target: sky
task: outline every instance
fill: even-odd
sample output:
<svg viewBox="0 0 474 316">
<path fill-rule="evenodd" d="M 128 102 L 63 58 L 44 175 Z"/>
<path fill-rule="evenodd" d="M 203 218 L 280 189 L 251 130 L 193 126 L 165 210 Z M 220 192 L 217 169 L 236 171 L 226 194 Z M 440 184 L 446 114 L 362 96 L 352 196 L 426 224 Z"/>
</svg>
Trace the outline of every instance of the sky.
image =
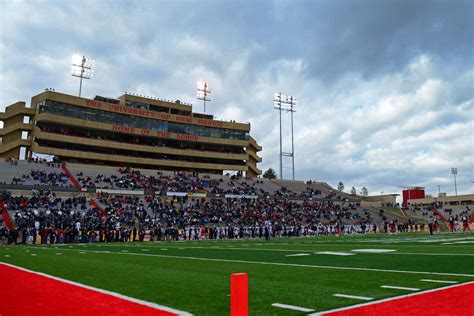
<svg viewBox="0 0 474 316">
<path fill-rule="evenodd" d="M 196 99 L 196 81 L 207 81 L 212 88 L 212 100 L 205 109 L 217 118 L 251 123 L 251 134 L 263 148 L 261 170 L 272 168 L 279 173 L 279 116 L 273 105 L 274 92 L 293 96 L 299 100 L 294 119 L 295 163 L 296 179 L 323 181 L 335 186 L 342 180 L 348 193 L 353 185 L 359 193 L 364 185 L 370 194 L 399 193 L 406 186 L 425 186 L 428 194 L 438 195 L 438 190 L 454 195 L 454 181 L 450 168 L 458 167 L 457 184 L 458 194 L 474 193 L 474 1 L 450 0 L 322 0 L 274 1 L 254 0 L 108 1 L 0 0 L 0 109 L 19 100 L 29 102 L 31 97 L 47 88 L 70 94 L 78 94 L 79 81 L 70 75 L 71 55 L 81 54 L 95 60 L 94 78 L 83 83 L 83 97 L 105 96 L 117 97 L 126 92 L 192 103 L 196 112 L 203 112 L 202 102 Z M 290 115 L 283 112 L 283 152 L 291 151 Z M 291 159 L 285 158 L 283 178 L 291 179 Z"/>
</svg>

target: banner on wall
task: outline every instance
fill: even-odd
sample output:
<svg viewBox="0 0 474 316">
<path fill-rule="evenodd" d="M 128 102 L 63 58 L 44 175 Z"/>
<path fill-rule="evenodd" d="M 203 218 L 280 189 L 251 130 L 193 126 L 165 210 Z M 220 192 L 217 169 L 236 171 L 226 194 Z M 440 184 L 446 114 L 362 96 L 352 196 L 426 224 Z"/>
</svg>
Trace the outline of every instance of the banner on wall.
<svg viewBox="0 0 474 316">
<path fill-rule="evenodd" d="M 170 196 L 174 196 L 183 197 L 187 195 L 187 193 L 185 192 L 167 192 L 167 194 L 165 195 Z"/>
<path fill-rule="evenodd" d="M 188 192 L 187 195 L 188 197 L 199 198 L 205 198 L 207 196 L 206 193 L 198 193 Z"/>
<path fill-rule="evenodd" d="M 96 189 L 96 193 L 101 193 L 101 192 L 105 193 L 121 195 L 144 195 L 144 190 L 129 190 L 111 189 Z"/>
<path fill-rule="evenodd" d="M 239 195 L 231 194 L 227 194 L 226 193 L 225 198 L 238 198 L 243 199 L 241 198 L 252 199 L 257 199 L 258 197 L 259 196 L 251 195 Z"/>
</svg>

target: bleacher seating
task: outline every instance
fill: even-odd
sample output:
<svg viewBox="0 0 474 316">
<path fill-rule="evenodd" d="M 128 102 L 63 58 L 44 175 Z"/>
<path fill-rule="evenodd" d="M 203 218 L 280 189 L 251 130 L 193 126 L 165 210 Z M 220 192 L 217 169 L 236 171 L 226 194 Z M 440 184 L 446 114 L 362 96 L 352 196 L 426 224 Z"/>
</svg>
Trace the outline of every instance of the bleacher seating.
<svg viewBox="0 0 474 316">
<path fill-rule="evenodd" d="M 3 193 L 3 199 L 18 228 L 26 233 L 42 229 L 55 233 L 59 230 L 75 231 L 76 237 L 86 234 L 96 238 L 101 230 L 103 235 L 109 233 L 130 236 L 132 229 L 135 236 L 143 236 L 143 231 L 160 236 L 174 238 L 189 229 L 200 229 L 209 236 L 227 235 L 229 230 L 239 231 L 239 235 L 251 236 L 269 225 L 281 236 L 347 232 L 369 232 L 376 227 L 380 230 L 387 229 L 389 224 L 403 227 L 415 223 L 399 212 L 385 212 L 379 208 L 362 206 L 355 197 L 335 190 L 325 183 L 282 180 L 255 179 L 221 175 L 125 168 L 70 163 L 65 166 L 23 161 L 11 162 L 0 161 L 0 181 L 7 184 L 5 188 L 16 178 L 15 194 L 11 195 L 6 189 Z M 64 187 L 70 187 L 77 180 L 79 187 L 74 191 L 60 191 Z M 450 212 L 458 214 L 467 211 L 454 207 Z M 414 213 L 421 212 L 426 219 L 431 214 L 415 209 Z M 70 179 L 63 172 L 70 175 Z"/>
</svg>

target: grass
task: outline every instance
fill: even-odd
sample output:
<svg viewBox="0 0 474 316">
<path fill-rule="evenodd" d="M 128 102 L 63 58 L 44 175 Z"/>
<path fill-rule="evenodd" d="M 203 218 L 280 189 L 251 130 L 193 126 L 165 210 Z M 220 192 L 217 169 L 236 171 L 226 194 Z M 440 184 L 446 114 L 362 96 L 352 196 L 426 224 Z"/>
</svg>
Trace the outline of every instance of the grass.
<svg viewBox="0 0 474 316">
<path fill-rule="evenodd" d="M 334 297 L 335 293 L 364 296 L 380 299 L 405 294 L 406 291 L 380 288 L 381 284 L 417 288 L 424 290 L 444 286 L 444 284 L 421 282 L 420 279 L 431 279 L 456 281 L 461 283 L 474 280 L 474 235 L 448 234 L 429 236 L 425 234 L 404 234 L 400 235 L 377 235 L 345 237 L 289 238 L 272 239 L 269 243 L 261 240 L 201 241 L 149 243 L 66 245 L 62 246 L 28 246 L 0 247 L 0 261 L 5 262 L 67 279 L 200 315 L 229 315 L 230 296 L 229 281 L 230 273 L 245 272 L 249 273 L 249 306 L 251 315 L 305 315 L 301 313 L 272 307 L 272 302 L 299 306 L 321 311 L 361 303 L 359 300 Z M 363 253 L 347 256 L 314 254 L 321 251 L 348 252 L 355 249 L 375 249 L 395 250 L 394 252 L 373 254 Z M 307 256 L 286 256 L 299 253 L 309 253 Z"/>
</svg>

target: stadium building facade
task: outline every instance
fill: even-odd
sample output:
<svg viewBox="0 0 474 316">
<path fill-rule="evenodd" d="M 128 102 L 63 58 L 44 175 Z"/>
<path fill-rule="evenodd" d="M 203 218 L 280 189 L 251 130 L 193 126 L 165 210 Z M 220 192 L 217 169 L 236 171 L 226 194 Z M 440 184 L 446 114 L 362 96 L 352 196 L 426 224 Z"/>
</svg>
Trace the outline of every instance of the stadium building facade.
<svg viewBox="0 0 474 316">
<path fill-rule="evenodd" d="M 128 94 L 123 95 L 116 99 L 97 96 L 93 99 L 82 98 L 49 90 L 32 97 L 30 108 L 23 102 L 18 102 L 6 107 L 5 112 L 0 112 L 0 120 L 5 123 L 0 132 L 2 142 L 0 148 L 0 158 L 20 158 L 21 147 L 25 148 L 26 157 L 31 157 L 33 152 L 55 156 L 64 161 L 168 170 L 190 170 L 209 173 L 222 173 L 226 170 L 239 171 L 250 177 L 262 174 L 256 165 L 263 160 L 256 154 L 263 149 L 249 134 L 251 124 L 216 120 L 212 115 L 193 112 L 191 104 L 185 104 L 179 101 L 170 101 Z"/>
</svg>

